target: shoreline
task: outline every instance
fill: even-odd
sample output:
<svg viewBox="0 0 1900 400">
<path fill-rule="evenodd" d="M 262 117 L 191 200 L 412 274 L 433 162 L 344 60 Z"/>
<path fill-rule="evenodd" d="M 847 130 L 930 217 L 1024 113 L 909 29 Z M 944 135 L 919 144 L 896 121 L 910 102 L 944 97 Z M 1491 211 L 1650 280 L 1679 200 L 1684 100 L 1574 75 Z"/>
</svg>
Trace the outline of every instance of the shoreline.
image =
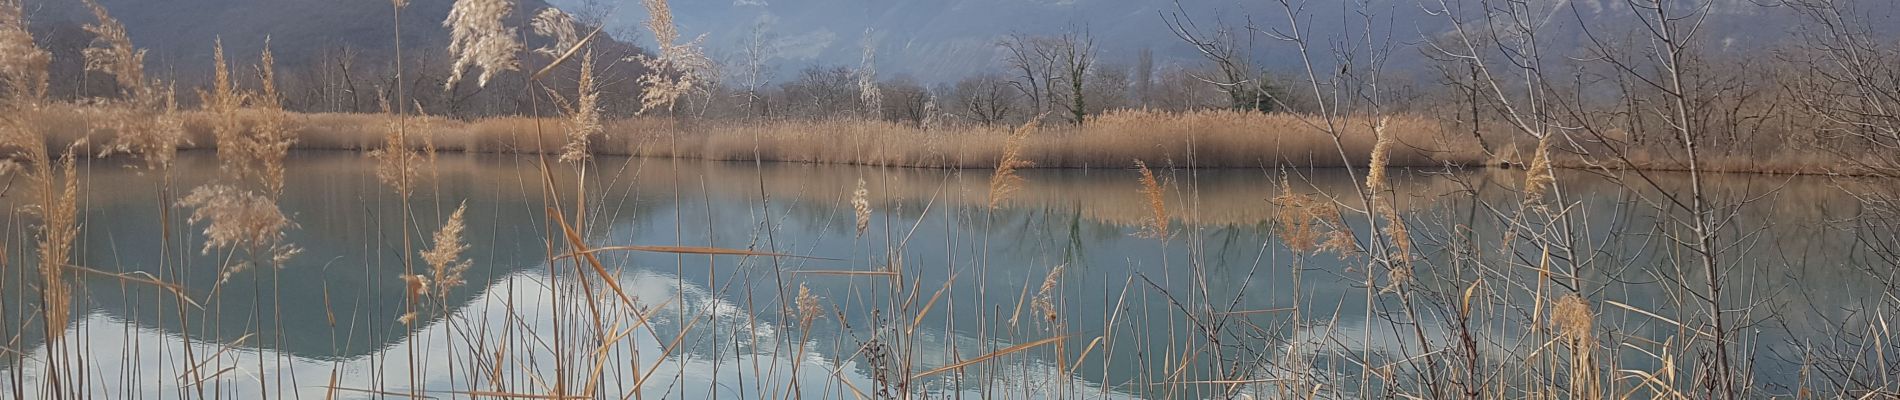
<svg viewBox="0 0 1900 400">
<path fill-rule="evenodd" d="M 589 138 L 588 149 L 594 155 L 746 162 L 750 161 L 938 169 L 994 169 L 1014 126 L 945 123 L 927 127 L 859 119 L 736 121 L 635 117 L 607 121 L 603 134 Z M 1376 133 L 1363 124 L 1348 124 L 1336 146 L 1332 138 L 1303 123 L 1309 116 L 1211 111 L 1177 113 L 1138 110 L 1107 113 L 1082 126 L 1060 125 L 1046 127 L 1026 137 L 1022 157 L 1033 164 L 1019 168 L 1130 169 L 1137 159 L 1160 168 L 1207 169 L 1317 168 L 1367 167 Z M 570 141 L 555 118 L 499 117 L 469 121 L 425 116 L 407 118 L 407 144 L 410 149 L 469 153 L 534 154 L 536 145 L 551 154 Z M 1386 135 L 1397 143 L 1387 166 L 1405 168 L 1521 169 L 1522 157 L 1536 143 L 1507 135 L 1488 139 L 1492 151 L 1488 155 L 1470 133 L 1452 134 L 1433 119 L 1414 115 L 1391 116 Z M 1713 173 L 1874 178 L 1895 178 L 1864 166 L 1878 161 L 1855 161 L 1823 151 L 1788 148 L 1771 155 L 1717 154 L 1706 158 L 1700 171 Z M 383 147 L 394 121 L 385 114 L 290 113 L 287 119 L 297 140 L 290 148 L 296 151 L 365 151 Z M 81 143 L 75 151 L 94 156 L 116 139 L 111 123 L 153 118 L 110 107 L 75 105 L 42 109 L 21 117 L 39 128 L 49 143 Z M 1588 162 L 1567 148 L 1553 158 L 1553 167 L 1573 170 L 1687 172 L 1662 149 L 1630 149 L 1630 161 Z M 189 110 L 173 116 L 184 121 L 180 151 L 214 150 L 211 114 Z M 259 110 L 243 110 L 240 122 L 247 126 L 259 119 Z"/>
</svg>

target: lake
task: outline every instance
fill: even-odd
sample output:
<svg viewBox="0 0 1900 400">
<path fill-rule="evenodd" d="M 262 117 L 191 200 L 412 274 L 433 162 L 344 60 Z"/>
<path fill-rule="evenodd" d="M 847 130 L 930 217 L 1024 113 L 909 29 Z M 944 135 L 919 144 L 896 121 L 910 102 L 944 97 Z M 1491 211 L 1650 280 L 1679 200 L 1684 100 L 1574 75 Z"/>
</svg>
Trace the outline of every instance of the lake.
<svg viewBox="0 0 1900 400">
<path fill-rule="evenodd" d="M 1451 394 L 1480 381 L 1496 397 L 1520 397 L 1577 376 L 1550 325 L 1551 300 L 1575 291 L 1590 304 L 1598 381 L 1618 393 L 1660 393 L 1631 377 L 1650 375 L 1683 388 L 1694 387 L 1709 333 L 1703 267 L 1675 239 L 1684 233 L 1662 193 L 1682 193 L 1687 175 L 1559 171 L 1559 188 L 1541 213 L 1520 213 L 1521 170 L 1392 170 L 1394 209 L 1404 218 L 1413 257 L 1401 275 L 1362 256 L 1293 251 L 1287 244 L 1281 180 L 1297 192 L 1339 196 L 1341 208 L 1357 209 L 1357 182 L 1340 169 L 1156 169 L 1162 179 L 1169 236 L 1141 235 L 1154 214 L 1133 170 L 1026 169 L 1021 188 L 990 208 L 990 170 L 947 170 L 601 157 L 582 179 L 569 164 L 557 164 L 552 193 L 532 156 L 446 154 L 421 173 L 405 250 L 401 200 L 377 180 L 374 161 L 350 152 L 293 153 L 281 206 L 298 225 L 287 238 L 303 251 L 279 269 L 255 268 L 221 283 L 216 269 L 233 254 L 202 251 L 201 227 L 161 199 L 162 179 L 108 159 L 84 163 L 78 265 L 104 273 L 78 273 L 72 318 L 45 326 L 28 212 L 9 213 L 1 323 L 0 397 L 173 398 L 464 397 L 560 393 L 595 398 L 875 398 L 879 397 L 1096 398 L 1361 397 L 1378 393 Z M 1717 175 L 1705 177 L 1711 201 L 1723 206 L 1719 274 L 1727 340 L 1755 394 L 1784 396 L 1815 385 L 1878 386 L 1894 342 L 1873 341 L 1896 305 L 1891 231 L 1873 223 L 1854 192 L 1884 183 L 1821 177 Z M 465 285 L 417 296 L 401 278 L 407 252 L 421 251 L 448 215 L 465 203 L 470 267 Z M 600 270 L 578 257 L 549 211 L 570 212 L 584 180 L 587 216 L 577 224 L 588 246 L 670 246 L 594 251 Z M 218 174 L 210 152 L 182 156 L 171 187 L 182 193 Z M 861 236 L 850 200 L 862 179 L 872 214 Z M 1367 247 L 1373 231 L 1363 213 L 1341 218 Z M 123 277 L 149 277 L 176 285 L 175 290 Z M 18 211 L 22 188 L 4 198 Z M 709 247 L 752 254 L 704 254 Z"/>
</svg>

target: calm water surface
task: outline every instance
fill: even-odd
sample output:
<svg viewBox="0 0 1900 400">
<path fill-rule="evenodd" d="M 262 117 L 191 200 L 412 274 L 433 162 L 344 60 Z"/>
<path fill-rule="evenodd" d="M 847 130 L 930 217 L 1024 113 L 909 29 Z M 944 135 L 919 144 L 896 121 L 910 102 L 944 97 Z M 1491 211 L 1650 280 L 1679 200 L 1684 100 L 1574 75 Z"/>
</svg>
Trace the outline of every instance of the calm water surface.
<svg viewBox="0 0 1900 400">
<path fill-rule="evenodd" d="M 583 224 L 591 244 L 712 246 L 815 257 L 781 258 L 610 252 L 600 259 L 633 302 L 654 312 L 651 323 L 601 347 L 601 393 L 625 393 L 645 374 L 644 394 L 677 398 L 857 397 L 893 373 L 870 362 L 864 346 L 931 303 L 906 350 L 913 374 L 1049 336 L 1067 336 L 1064 346 L 1036 348 L 953 374 L 923 378 L 911 391 L 978 397 L 1218 397 L 1232 385 L 1194 384 L 1233 378 L 1235 368 L 1254 368 L 1246 385 L 1269 385 L 1286 371 L 1180 360 L 1282 359 L 1293 351 L 1312 357 L 1312 368 L 1352 382 L 1358 354 L 1396 360 L 1418 353 L 1418 337 L 1446 340 L 1450 304 L 1478 275 L 1535 277 L 1541 254 L 1499 252 L 1508 232 L 1500 222 L 1522 176 L 1502 171 L 1399 172 L 1395 183 L 1421 259 L 1410 281 L 1412 317 L 1392 316 L 1407 306 L 1396 293 L 1367 289 L 1365 260 L 1291 253 L 1276 236 L 1277 170 L 1167 171 L 1173 235 L 1166 241 L 1136 236 L 1151 211 L 1127 170 L 1031 170 L 1023 188 L 992 212 L 987 206 L 988 172 L 603 158 L 587 180 L 592 218 Z M 86 167 L 80 264 L 106 271 L 163 277 L 203 304 L 181 313 L 179 303 L 158 288 L 98 275 L 83 276 L 74 317 L 50 328 L 39 323 L 30 248 L 20 227 L 10 230 L 4 300 L 4 396 L 42 397 L 50 375 L 61 375 L 71 393 L 113 398 L 373 397 L 418 386 L 439 397 L 464 397 L 478 377 L 505 377 L 519 392 L 540 392 L 562 355 L 535 341 L 587 314 L 568 263 L 549 264 L 548 204 L 533 157 L 444 155 L 413 200 L 413 237 L 424 241 L 458 204 L 468 206 L 469 284 L 449 291 L 446 311 L 424 313 L 412 326 L 397 322 L 405 310 L 399 201 L 375 179 L 373 163 L 354 153 L 294 154 L 282 206 L 300 226 L 288 238 L 305 251 L 280 270 L 249 271 L 220 286 L 215 271 L 223 253 L 202 254 L 196 227 L 173 226 L 168 249 L 156 178 L 101 160 Z M 1797 379 L 1800 343 L 1827 340 L 1827 324 L 1864 320 L 1885 293 L 1878 266 L 1848 228 L 1862 209 L 1835 181 L 1823 178 L 1716 176 L 1710 182 L 1720 200 L 1754 199 L 1735 213 L 1724 277 L 1750 333 L 1739 345 L 1755 355 L 1754 377 L 1766 391 L 1785 390 Z M 1650 191 L 1626 189 L 1601 176 L 1571 171 L 1559 179 L 1581 251 L 1555 255 L 1555 265 L 1585 265 L 1546 290 L 1582 289 L 1596 305 L 1602 339 L 1652 347 L 1684 333 L 1663 320 L 1695 317 L 1675 284 L 1703 279 L 1674 267 L 1686 264 Z M 1536 294 L 1532 287 L 1499 287 L 1479 306 L 1498 316 L 1478 346 L 1501 363 L 1541 347 L 1510 314 Z M 1340 170 L 1295 171 L 1295 189 L 1352 196 L 1354 185 Z M 801 284 L 822 300 L 823 311 L 808 334 L 784 311 Z M 216 173 L 208 153 L 183 159 L 176 188 L 194 187 Z M 849 197 L 864 178 L 875 214 L 865 235 L 856 234 Z M 1042 315 L 1028 305 L 1056 266 L 1055 315 Z M 517 361 L 474 372 L 470 358 L 500 352 Z M 904 272 L 899 299 L 887 277 L 836 271 L 882 271 L 893 264 Z M 1617 368 L 1650 369 L 1657 361 L 1617 350 Z M 83 360 L 83 370 L 52 374 L 43 359 Z M 1197 338 L 1215 320 L 1231 342 L 1212 344 Z M 1489 264 L 1453 257 L 1452 246 L 1477 247 Z M 559 193 L 572 194 L 577 178 L 564 170 Z M 1604 304 L 1610 301 L 1658 314 L 1651 317 Z M 73 344 L 49 347 L 48 331 Z M 32 220 L 16 211 L 11 227 Z"/>
</svg>

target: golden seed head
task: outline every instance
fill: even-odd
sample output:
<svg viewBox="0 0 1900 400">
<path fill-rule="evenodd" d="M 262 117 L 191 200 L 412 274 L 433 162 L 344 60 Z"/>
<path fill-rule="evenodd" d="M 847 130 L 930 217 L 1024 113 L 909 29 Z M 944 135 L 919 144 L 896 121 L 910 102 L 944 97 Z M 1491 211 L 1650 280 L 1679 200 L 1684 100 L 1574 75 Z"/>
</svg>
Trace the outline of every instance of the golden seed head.
<svg viewBox="0 0 1900 400">
<path fill-rule="evenodd" d="M 421 253 L 421 257 L 430 268 L 432 281 L 439 287 L 438 293 L 446 294 L 446 290 L 464 283 L 462 275 L 472 264 L 471 260 L 462 259 L 461 255 L 467 248 L 462 236 L 465 229 L 464 217 L 467 207 L 464 201 L 436 233 L 433 238 L 433 247 Z"/>
<path fill-rule="evenodd" d="M 451 29 L 451 42 L 448 51 L 456 57 L 444 87 L 451 89 L 462 79 L 466 70 L 472 66 L 482 70 L 477 80 L 478 86 L 485 86 L 497 72 L 518 70 L 516 54 L 522 48 L 515 36 L 515 29 L 507 26 L 503 21 L 513 12 L 515 5 L 513 0 L 456 0 L 443 25 Z"/>
<path fill-rule="evenodd" d="M 1570 294 L 1562 297 L 1557 300 L 1551 311 L 1551 321 L 1557 331 L 1567 339 L 1587 343 L 1593 340 L 1594 315 L 1585 299 L 1578 294 Z"/>
<path fill-rule="evenodd" d="M 1524 202 L 1532 204 L 1541 202 L 1555 180 L 1550 160 L 1549 149 L 1552 140 L 1549 134 L 1540 139 L 1527 169 L 1524 185 Z"/>
<path fill-rule="evenodd" d="M 858 237 L 862 237 L 869 227 L 872 211 L 868 199 L 868 190 L 866 186 L 866 181 L 862 178 L 858 178 L 856 190 L 853 193 L 850 201 L 855 214 L 856 229 Z"/>
<path fill-rule="evenodd" d="M 820 316 L 822 309 L 819 303 L 821 299 L 811 292 L 805 284 L 801 283 L 795 300 L 796 310 L 801 321 L 801 325 L 808 327 L 811 322 Z"/>
</svg>

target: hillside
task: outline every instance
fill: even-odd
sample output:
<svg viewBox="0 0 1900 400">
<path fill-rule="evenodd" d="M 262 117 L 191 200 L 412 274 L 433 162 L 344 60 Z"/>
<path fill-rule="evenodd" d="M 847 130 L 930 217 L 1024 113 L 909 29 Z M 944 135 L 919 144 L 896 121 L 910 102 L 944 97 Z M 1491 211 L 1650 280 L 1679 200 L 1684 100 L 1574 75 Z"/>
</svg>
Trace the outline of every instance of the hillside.
<svg viewBox="0 0 1900 400">
<path fill-rule="evenodd" d="M 705 35 L 710 54 L 738 55 L 755 29 L 763 28 L 774 45 L 781 78 L 806 65 L 859 65 L 866 33 L 876 41 L 878 70 L 884 74 L 908 74 L 927 81 L 947 81 L 1001 65 L 996 43 L 1010 33 L 1050 34 L 1073 29 L 1090 31 L 1106 62 L 1130 64 L 1142 48 L 1152 49 L 1159 65 L 1199 64 L 1200 56 L 1171 33 L 1162 16 L 1177 11 L 1175 0 L 721 0 L 717 1 L 675 1 L 671 9 L 685 36 Z M 1394 69 L 1419 68 L 1419 39 L 1449 32 L 1447 20 L 1423 11 L 1438 1 L 1302 1 L 1302 30 L 1313 42 L 1329 42 L 1360 34 L 1365 22 L 1350 8 L 1363 3 L 1376 14 L 1380 35 L 1390 35 L 1395 47 Z M 1628 5 L 1620 0 L 1547 0 L 1526 3 L 1546 16 L 1539 22 L 1545 44 L 1553 49 L 1578 51 L 1588 44 L 1580 28 L 1588 25 L 1593 33 L 1619 38 L 1639 28 Z M 1789 9 L 1766 2 L 1743 0 L 1715 0 L 1709 7 L 1711 17 L 1702 35 L 1729 48 L 1769 46 L 1787 40 L 1796 18 Z M 1235 27 L 1251 24 L 1263 31 L 1285 30 L 1286 17 L 1278 2 L 1266 0 L 1180 0 L 1180 7 L 1207 29 L 1220 22 Z M 1267 69 L 1291 70 L 1298 65 L 1297 54 L 1284 43 L 1262 35 L 1255 39 L 1256 56 Z M 635 28 L 647 18 L 636 2 L 626 2 L 607 19 L 613 28 Z M 1890 29 L 1886 35 L 1900 34 L 1900 22 L 1894 9 L 1870 9 L 1860 15 Z M 580 5 L 592 0 L 549 0 L 558 5 Z M 1475 9 L 1478 2 L 1465 0 L 1463 6 Z M 1446 0 L 1455 7 L 1461 2 Z"/>
</svg>

